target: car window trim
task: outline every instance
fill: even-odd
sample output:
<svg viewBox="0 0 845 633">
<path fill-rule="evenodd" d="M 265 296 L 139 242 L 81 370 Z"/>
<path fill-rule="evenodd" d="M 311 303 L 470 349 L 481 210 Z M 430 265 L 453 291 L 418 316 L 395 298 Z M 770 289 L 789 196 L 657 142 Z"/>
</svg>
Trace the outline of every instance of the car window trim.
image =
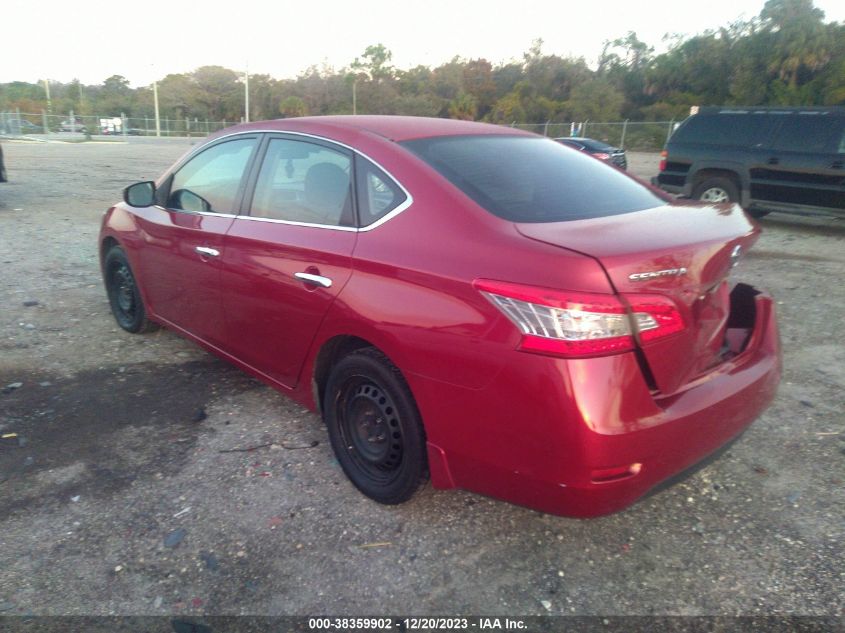
<svg viewBox="0 0 845 633">
<path fill-rule="evenodd" d="M 230 212 L 223 213 L 212 211 L 194 211 L 182 209 L 176 209 L 165 205 L 157 204 L 152 206 L 165 211 L 194 215 L 198 215 L 228 218 L 234 218 L 239 217 L 239 210 L 242 206 L 246 190 L 247 178 L 251 175 L 258 154 L 264 140 L 263 134 L 253 132 L 249 133 L 242 133 L 243 139 L 231 139 L 224 141 L 226 137 L 222 137 L 200 147 L 195 151 L 186 156 L 169 172 L 164 180 L 167 189 L 165 199 L 169 199 L 174 176 L 189 162 L 202 153 L 225 142 L 236 140 L 247 140 L 253 138 L 257 141 L 255 148 L 246 165 L 238 187 L 238 191 L 235 197 L 234 213 Z"/>
<path fill-rule="evenodd" d="M 353 227 L 307 223 L 269 218 L 260 218 L 251 216 L 246 213 L 239 213 L 231 217 L 243 220 L 273 223 L 341 231 L 368 232 L 375 229 L 389 221 L 410 207 L 414 201 L 413 196 L 401 182 L 385 167 L 362 151 L 336 140 L 314 134 L 282 130 L 264 129 L 236 132 L 216 138 L 214 142 L 230 139 L 235 136 L 261 134 L 268 138 L 274 135 L 302 137 L 321 141 L 329 146 L 337 146 L 345 149 L 369 161 L 383 171 L 406 195 L 406 200 L 390 212 L 375 222 L 364 227 L 357 226 Z M 250 168 L 252 177 L 258 163 L 251 163 Z M 183 164 L 199 152 L 194 152 L 179 165 Z M 360 224 L 356 205 L 356 224 Z M 238 210 L 243 211 L 244 197 Z M 262 139 L 262 144 L 270 141 Z M 257 182 L 257 170 L 254 175 Z M 353 200 L 353 204 L 357 205 L 357 201 Z M 355 161 L 353 160 L 353 175 Z M 353 192 L 355 186 L 353 182 Z"/>
</svg>

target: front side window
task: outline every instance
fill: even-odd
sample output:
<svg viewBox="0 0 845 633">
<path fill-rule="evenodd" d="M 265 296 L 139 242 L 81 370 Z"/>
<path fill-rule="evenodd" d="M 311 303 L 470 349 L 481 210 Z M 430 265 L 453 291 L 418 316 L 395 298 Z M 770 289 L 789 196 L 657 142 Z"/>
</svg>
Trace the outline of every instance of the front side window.
<svg viewBox="0 0 845 633">
<path fill-rule="evenodd" d="M 497 216 L 515 222 L 554 222 L 608 216 L 642 210 L 662 205 L 664 201 L 638 182 L 617 170 L 583 153 L 570 151 L 553 141 L 541 138 L 493 135 L 438 137 L 401 142 L 482 207 Z"/>
<path fill-rule="evenodd" d="M 176 172 L 172 179 L 167 204 L 168 208 L 199 212 L 237 213 L 236 205 L 245 170 L 257 142 L 254 137 L 223 142 L 213 146 L 194 157 Z"/>
<path fill-rule="evenodd" d="M 351 192 L 351 157 L 346 153 L 313 143 L 304 141 L 275 138 L 270 140 L 259 174 L 253 197 L 250 214 L 254 217 L 328 226 L 354 226 L 354 219 Z"/>
</svg>

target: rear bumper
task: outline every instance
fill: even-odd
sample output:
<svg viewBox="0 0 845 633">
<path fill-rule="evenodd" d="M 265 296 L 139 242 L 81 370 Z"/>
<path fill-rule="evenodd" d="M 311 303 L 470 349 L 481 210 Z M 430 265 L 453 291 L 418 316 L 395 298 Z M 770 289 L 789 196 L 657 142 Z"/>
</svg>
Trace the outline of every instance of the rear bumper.
<svg viewBox="0 0 845 633">
<path fill-rule="evenodd" d="M 653 176 L 650 181 L 652 185 L 668 193 L 688 195 L 689 193 L 688 188 L 683 185 L 674 185 L 661 182 L 659 176 Z"/>
<path fill-rule="evenodd" d="M 426 422 L 432 478 L 436 487 L 460 487 L 553 514 L 583 517 L 597 516 L 621 510 L 664 481 L 703 460 L 744 431 L 774 398 L 781 373 L 780 345 L 772 298 L 762 294 L 755 296 L 756 311 L 753 332 L 743 353 L 670 398 L 654 399 L 646 384 L 634 353 L 580 360 L 562 360 L 515 352 L 515 359 L 483 389 L 469 390 L 414 376 L 411 381 Z"/>
</svg>

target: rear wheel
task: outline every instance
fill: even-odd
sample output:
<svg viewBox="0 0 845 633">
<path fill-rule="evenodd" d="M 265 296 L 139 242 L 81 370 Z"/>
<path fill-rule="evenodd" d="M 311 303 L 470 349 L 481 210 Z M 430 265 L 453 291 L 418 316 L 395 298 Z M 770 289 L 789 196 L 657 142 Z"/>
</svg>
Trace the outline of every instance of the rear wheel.
<svg viewBox="0 0 845 633">
<path fill-rule="evenodd" d="M 704 179 L 695 186 L 692 193 L 692 198 L 705 202 L 714 203 L 738 202 L 740 197 L 739 192 L 739 188 L 734 181 L 726 177 L 717 176 Z"/>
<path fill-rule="evenodd" d="M 113 246 L 106 254 L 103 265 L 105 280 L 105 284 L 112 312 L 119 326 L 130 333 L 140 333 L 154 330 L 158 326 L 147 318 L 145 306 L 124 250 L 119 246 Z"/>
<path fill-rule="evenodd" d="M 355 486 L 368 497 L 385 504 L 398 504 L 410 499 L 428 477 L 425 438 L 420 416 L 412 395 L 400 372 L 386 357 L 373 347 L 356 351 L 340 360 L 331 371 L 324 396 L 323 413 L 334 452 L 343 470 Z"/>
</svg>

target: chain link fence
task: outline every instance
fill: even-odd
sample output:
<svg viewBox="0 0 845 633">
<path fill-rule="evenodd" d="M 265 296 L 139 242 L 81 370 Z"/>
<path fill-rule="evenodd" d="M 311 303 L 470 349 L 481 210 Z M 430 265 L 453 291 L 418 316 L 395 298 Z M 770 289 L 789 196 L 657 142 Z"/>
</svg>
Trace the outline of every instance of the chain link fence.
<svg viewBox="0 0 845 633">
<path fill-rule="evenodd" d="M 72 112 L 62 115 L 53 115 L 45 113 L 24 113 L 16 112 L 0 112 L 0 135 L 49 138 L 62 137 L 73 134 L 84 137 L 97 135 L 124 136 L 204 137 L 241 121 L 212 121 L 195 118 L 160 119 L 157 127 L 154 117 L 139 117 L 91 115 L 77 115 Z M 527 130 L 553 138 L 575 136 L 590 137 L 624 149 L 638 151 L 660 151 L 678 124 L 674 121 L 646 122 L 627 121 L 617 122 L 549 122 L 536 124 L 512 122 L 511 127 Z"/>
<path fill-rule="evenodd" d="M 577 136 L 593 138 L 623 149 L 637 151 L 660 151 L 679 123 L 675 121 L 639 122 L 625 120 L 621 122 L 594 122 L 590 121 L 532 124 L 513 123 L 511 127 L 527 130 L 553 138 Z"/>
<path fill-rule="evenodd" d="M 147 136 L 178 137 L 204 137 L 241 121 L 212 121 L 195 118 L 173 119 L 159 119 L 157 129 L 155 117 L 136 117 L 101 115 L 77 115 L 72 112 L 62 115 L 13 111 L 15 112 L 0 112 L 0 134 L 11 136 L 21 136 L 37 138 L 69 137 L 74 134 L 81 136 Z"/>
</svg>

